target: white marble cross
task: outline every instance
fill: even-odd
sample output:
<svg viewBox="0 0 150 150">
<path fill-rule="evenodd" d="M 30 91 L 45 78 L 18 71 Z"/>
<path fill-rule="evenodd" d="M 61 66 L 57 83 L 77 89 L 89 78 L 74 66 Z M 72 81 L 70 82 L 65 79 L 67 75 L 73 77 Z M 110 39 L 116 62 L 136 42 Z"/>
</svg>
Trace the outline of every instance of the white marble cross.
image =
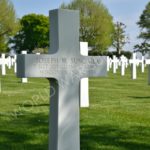
<svg viewBox="0 0 150 150">
<path fill-rule="evenodd" d="M 27 83 L 28 82 L 28 78 L 24 77 L 22 78 L 21 79 L 22 84 L 23 83 Z M 26 55 L 27 53 L 27 51 L 21 51 L 21 54 Z"/>
<path fill-rule="evenodd" d="M 148 59 L 145 59 L 145 64 L 148 65 L 148 85 L 150 85 L 150 52 L 148 52 Z"/>
<path fill-rule="evenodd" d="M 50 47 L 49 54 L 37 55 L 30 54 L 26 55 L 18 55 L 17 60 L 17 77 L 38 77 L 47 78 L 50 82 L 50 86 L 52 87 L 50 91 L 50 121 L 49 150 L 80 150 L 80 145 L 79 112 L 80 78 L 91 77 L 106 76 L 107 72 L 106 56 L 84 56 L 80 54 L 79 31 L 79 11 L 65 10 L 60 9 L 56 10 L 50 11 L 50 19 L 51 24 L 50 35 Z"/>
<path fill-rule="evenodd" d="M 118 67 L 119 60 L 118 59 L 114 54 L 113 57 L 112 61 L 113 65 L 113 73 L 115 74 Z"/>
<path fill-rule="evenodd" d="M 17 60 L 17 55 L 13 55 L 15 56 L 12 58 L 12 63 L 14 67 L 14 73 L 18 72 L 17 71 L 17 65 L 16 58 Z"/>
<path fill-rule="evenodd" d="M 0 63 L 1 67 L 2 75 L 6 75 L 6 69 L 7 59 L 5 58 L 5 54 L 3 54 L 5 53 L 1 54 Z"/>
<path fill-rule="evenodd" d="M 145 62 L 144 64 L 145 59 L 143 55 L 141 59 L 139 59 L 139 64 L 141 64 L 141 72 L 144 73 L 145 67 Z"/>
<path fill-rule="evenodd" d="M 82 78 L 80 82 L 80 107 L 89 107 L 89 79 L 87 78 Z M 88 43 L 86 42 L 80 42 L 80 51 L 81 55 L 86 56 L 88 56 Z"/>
<path fill-rule="evenodd" d="M 107 57 L 107 71 L 109 71 L 112 66 L 112 60 L 108 55 Z"/>
<path fill-rule="evenodd" d="M 139 64 L 139 62 L 136 57 L 136 53 L 133 53 L 132 55 L 132 59 L 129 60 L 130 65 L 131 64 L 132 78 L 133 80 L 137 78 L 137 67 L 136 69 L 138 62 Z"/>
<path fill-rule="evenodd" d="M 11 59 L 11 57 L 9 56 L 5 59 L 7 59 L 7 63 L 8 69 L 11 69 L 12 64 Z"/>
<path fill-rule="evenodd" d="M 125 74 L 125 69 L 127 65 L 128 61 L 128 60 L 123 54 L 120 58 L 121 68 L 121 76 L 124 76 Z"/>
</svg>

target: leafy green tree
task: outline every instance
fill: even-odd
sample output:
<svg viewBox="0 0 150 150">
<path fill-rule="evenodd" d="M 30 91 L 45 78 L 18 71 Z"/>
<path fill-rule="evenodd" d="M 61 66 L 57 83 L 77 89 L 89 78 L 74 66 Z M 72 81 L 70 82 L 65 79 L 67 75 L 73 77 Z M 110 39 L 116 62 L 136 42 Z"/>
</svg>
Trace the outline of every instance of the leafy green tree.
<svg viewBox="0 0 150 150">
<path fill-rule="evenodd" d="M 7 50 L 7 45 L 8 37 L 12 35 L 17 32 L 17 31 L 19 27 L 18 20 L 17 22 L 15 11 L 13 5 L 10 1 L 11 0 L 0 0 L 0 51 L 2 52 Z"/>
<path fill-rule="evenodd" d="M 129 42 L 129 39 L 125 32 L 125 28 L 126 28 L 125 24 L 124 24 L 121 22 L 117 22 L 115 25 L 115 30 L 113 36 L 113 46 L 116 50 L 117 54 L 120 55 L 122 50 L 123 50 L 124 45 Z"/>
<path fill-rule="evenodd" d="M 68 9 L 75 9 L 80 10 L 80 40 L 88 42 L 90 47 L 91 47 L 95 50 L 100 51 L 105 51 L 109 48 L 108 47 L 112 45 L 112 35 L 114 28 L 112 20 L 112 17 L 107 9 L 100 1 L 88 0 L 74 0 L 68 4 L 64 4 L 64 2 L 61 6 L 61 8 Z"/>
<path fill-rule="evenodd" d="M 24 16 L 23 16 L 20 21 L 21 27 L 20 31 L 12 38 L 11 37 L 10 43 L 12 43 L 14 44 L 13 48 L 18 52 L 22 51 L 23 50 L 29 50 L 27 51 L 31 52 L 36 49 L 40 48 L 44 48 L 43 49 L 49 46 L 49 21 L 48 17 L 44 16 L 45 15 L 33 14 L 29 14 Z"/>
<path fill-rule="evenodd" d="M 143 54 L 144 54 L 148 51 L 150 51 L 150 3 L 149 1 L 145 8 L 143 12 L 140 17 L 139 22 L 137 23 L 141 29 L 141 34 L 140 32 L 139 38 L 143 39 L 143 42 L 140 44 L 135 45 L 135 51 L 138 51 L 142 53 Z"/>
<path fill-rule="evenodd" d="M 135 52 L 141 52 L 143 56 L 144 55 L 149 51 L 150 51 L 150 44 L 146 42 L 142 42 L 141 44 L 138 44 L 134 46 Z"/>
<path fill-rule="evenodd" d="M 141 38 L 145 40 L 148 40 L 149 42 L 150 38 L 150 2 L 147 3 L 149 4 L 147 4 L 145 9 L 141 15 L 140 18 L 139 22 L 137 23 L 142 30 L 142 31 L 139 36 L 139 38 Z"/>
</svg>

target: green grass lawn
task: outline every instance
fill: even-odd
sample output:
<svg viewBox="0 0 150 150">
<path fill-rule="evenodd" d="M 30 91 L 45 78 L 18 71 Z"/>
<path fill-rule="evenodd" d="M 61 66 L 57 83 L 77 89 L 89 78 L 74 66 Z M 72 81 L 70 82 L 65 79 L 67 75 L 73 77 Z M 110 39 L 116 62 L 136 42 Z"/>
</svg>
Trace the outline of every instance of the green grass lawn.
<svg viewBox="0 0 150 150">
<path fill-rule="evenodd" d="M 124 77 L 121 77 L 119 72 L 115 75 L 110 72 L 108 73 L 108 77 L 104 78 L 90 78 L 90 108 L 82 108 L 80 113 L 81 145 L 81 150 L 150 150 L 150 86 L 147 85 L 147 71 L 143 74 L 138 70 L 138 80 L 131 80 L 130 70 L 128 68 L 127 73 Z M 29 83 L 25 84 L 22 84 L 19 79 L 15 77 L 11 69 L 5 77 L 1 77 L 1 88 L 2 92 L 0 94 L 0 150 L 48 150 L 48 125 L 49 103 L 49 82 L 45 79 L 29 79 Z"/>
</svg>

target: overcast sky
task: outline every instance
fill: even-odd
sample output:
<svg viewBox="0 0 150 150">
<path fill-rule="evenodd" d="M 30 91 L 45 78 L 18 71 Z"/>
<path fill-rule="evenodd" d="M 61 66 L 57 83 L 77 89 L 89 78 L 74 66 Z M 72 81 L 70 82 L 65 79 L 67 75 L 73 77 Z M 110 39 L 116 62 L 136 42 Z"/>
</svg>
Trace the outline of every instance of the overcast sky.
<svg viewBox="0 0 150 150">
<path fill-rule="evenodd" d="M 111 15 L 113 16 L 115 22 L 116 21 L 120 21 L 124 23 L 127 26 L 126 31 L 130 38 L 130 44 L 129 44 L 124 48 L 128 50 L 133 50 L 133 47 L 134 45 L 139 43 L 139 41 L 136 37 L 138 36 L 140 30 L 136 24 L 136 23 L 139 19 L 139 17 L 142 13 L 145 8 L 146 4 L 150 1 L 148 0 L 102 0 L 103 4 L 107 7 Z M 26 14 L 31 13 L 36 13 L 41 14 L 48 15 L 49 10 L 58 8 L 63 2 L 67 3 L 71 1 L 72 0 L 12 0 L 13 3 L 17 13 L 17 15 L 19 18 Z"/>
</svg>

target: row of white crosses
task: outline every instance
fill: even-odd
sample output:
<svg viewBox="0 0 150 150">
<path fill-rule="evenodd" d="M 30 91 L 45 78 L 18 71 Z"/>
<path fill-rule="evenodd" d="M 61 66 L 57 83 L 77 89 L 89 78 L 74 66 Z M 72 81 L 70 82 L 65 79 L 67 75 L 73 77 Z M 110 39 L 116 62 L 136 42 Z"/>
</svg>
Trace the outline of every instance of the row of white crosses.
<svg viewBox="0 0 150 150">
<path fill-rule="evenodd" d="M 17 73 L 17 64 L 16 59 L 17 61 L 17 55 L 15 55 L 12 57 L 8 56 L 7 59 L 4 53 L 2 55 L 1 53 L 0 63 L 2 75 L 6 75 L 6 67 L 7 65 L 8 69 L 11 69 L 12 65 L 14 68 L 14 73 Z M 28 81 L 28 79 L 26 78 L 22 78 L 21 81 L 23 83 L 27 83 Z M 27 54 L 27 51 L 21 51 L 21 54 Z M 37 53 L 37 55 L 40 55 L 40 53 Z"/>
<path fill-rule="evenodd" d="M 150 64 L 150 60 L 145 60 L 143 55 L 142 58 L 143 59 L 137 59 L 136 57 L 136 53 L 133 53 L 132 56 L 132 58 L 128 60 L 123 54 L 120 58 L 119 60 L 114 54 L 113 59 L 111 59 L 108 55 L 107 58 L 107 71 L 111 70 L 109 69 L 113 67 L 113 69 L 112 69 L 114 74 L 116 73 L 119 66 L 121 67 L 121 76 L 124 76 L 125 74 L 125 70 L 128 66 L 130 63 L 132 70 L 131 68 L 132 72 L 132 79 L 136 79 L 137 77 L 137 65 L 138 67 L 140 63 L 141 65 L 141 71 L 143 74 L 144 70 L 145 64 Z M 146 62 L 146 63 L 143 62 L 147 61 Z"/>
<path fill-rule="evenodd" d="M 22 78 L 21 81 L 23 83 L 27 83 L 28 82 L 28 78 Z M 22 54 L 26 55 L 27 53 L 27 51 L 21 51 L 21 55 Z M 40 55 L 40 53 L 36 53 L 36 55 Z"/>
<path fill-rule="evenodd" d="M 107 72 L 113 65 L 113 73 L 116 73 L 116 71 L 118 68 L 118 66 L 121 66 L 121 75 L 124 76 L 125 74 L 125 68 L 127 68 L 128 64 L 128 59 L 124 56 L 122 55 L 119 60 L 116 56 L 113 56 L 113 59 L 109 58 L 111 57 L 107 57 Z M 85 79 L 81 79 L 80 88 L 80 107 L 89 107 L 89 94 L 88 78 L 83 78 Z M 134 53 L 132 57 L 133 58 L 129 60 L 129 63 L 132 64 L 132 79 L 136 79 L 136 67 L 140 62 L 142 65 L 142 72 L 144 72 L 144 58 L 143 56 L 141 60 L 137 60 L 136 58 L 136 54 Z M 89 56 L 88 55 L 88 43 L 86 42 L 80 42 L 80 49 L 81 55 Z M 12 63 L 8 63 L 8 68 L 10 68 L 9 66 L 15 65 L 14 66 L 14 71 L 16 74 L 16 54 L 15 57 L 11 59 L 11 61 L 10 62 L 10 57 L 8 57 L 9 59 L 7 61 Z M 21 79 L 22 83 L 27 83 L 28 81 L 28 79 L 27 78 L 23 78 Z M 6 73 L 6 69 L 4 64 L 2 68 L 3 71 L 2 71 L 5 76 Z M 24 54 L 27 54 L 27 51 L 23 51 L 20 53 Z M 2 54 L 2 60 L 4 60 L 5 56 L 5 54 Z M 150 61 L 148 60 L 145 61 L 147 62 L 145 63 L 150 64 Z M 40 55 L 40 53 L 37 53 L 37 55 Z M 1 60 L 0 62 L 1 64 Z"/>
<path fill-rule="evenodd" d="M 7 65 L 8 69 L 11 69 L 12 66 L 14 66 L 14 70 L 15 74 L 17 70 L 16 69 L 16 55 L 13 57 L 8 56 L 6 59 L 4 52 L 2 55 L 1 53 L 0 62 L 0 63 L 2 75 L 6 75 L 6 67 Z"/>
<path fill-rule="evenodd" d="M 111 59 L 108 55 L 107 58 L 107 71 L 111 70 L 109 69 L 113 67 L 113 73 L 115 74 L 116 73 L 118 68 L 119 68 L 120 65 L 121 67 L 121 75 L 124 76 L 125 74 L 125 68 L 127 68 L 128 64 L 128 60 L 123 54 L 120 58 L 119 60 L 114 54 L 113 59 Z"/>
</svg>

